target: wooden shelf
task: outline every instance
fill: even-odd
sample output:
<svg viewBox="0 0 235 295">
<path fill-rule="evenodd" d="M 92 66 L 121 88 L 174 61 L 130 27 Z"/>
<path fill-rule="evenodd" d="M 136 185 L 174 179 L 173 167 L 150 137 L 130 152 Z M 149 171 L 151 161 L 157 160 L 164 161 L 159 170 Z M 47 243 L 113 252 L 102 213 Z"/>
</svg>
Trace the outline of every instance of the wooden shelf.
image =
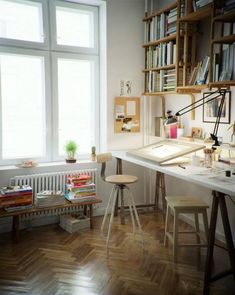
<svg viewBox="0 0 235 295">
<path fill-rule="evenodd" d="M 212 15 L 212 5 L 211 3 L 207 5 L 198 10 L 187 15 L 179 19 L 180 22 L 189 22 L 198 21 L 203 19 Z"/>
<path fill-rule="evenodd" d="M 159 39 L 155 41 L 150 42 L 143 45 L 144 49 L 146 47 L 154 46 L 164 42 L 168 42 L 176 39 L 176 34 L 171 34 L 173 35 L 170 35 L 166 37 Z"/>
<path fill-rule="evenodd" d="M 154 17 L 162 14 L 163 13 L 168 12 L 173 9 L 177 7 L 178 3 L 177 1 L 168 6 L 163 8 L 163 9 L 160 10 L 155 13 L 152 14 L 143 18 L 143 21 L 147 21 L 152 19 Z"/>
<path fill-rule="evenodd" d="M 234 22 L 235 18 L 235 9 L 233 10 L 232 10 L 224 14 L 220 15 L 218 15 L 215 17 L 213 19 L 214 22 Z"/>
<path fill-rule="evenodd" d="M 144 68 L 143 72 L 155 71 L 164 70 L 174 69 L 175 68 L 175 64 L 170 64 L 172 65 L 168 65 L 160 67 L 145 69 Z"/>
<path fill-rule="evenodd" d="M 150 92 L 142 93 L 142 95 L 147 96 L 159 96 L 169 94 L 176 94 L 176 91 L 164 91 L 160 92 L 154 92 L 148 93 Z"/>
<path fill-rule="evenodd" d="M 209 87 L 211 88 L 216 87 L 221 88 L 219 87 L 223 87 L 227 88 L 225 87 L 235 86 L 235 80 L 230 80 L 232 81 L 228 80 L 230 81 L 221 81 L 213 82 L 209 83 Z"/>
<path fill-rule="evenodd" d="M 213 66 L 212 57 L 214 53 L 219 53 L 219 61 L 220 67 L 223 59 L 223 44 L 227 44 L 229 45 L 235 43 L 235 33 L 225 36 L 221 36 L 222 29 L 218 33 L 217 26 L 222 28 L 223 22 L 234 23 L 235 21 L 235 9 L 229 11 L 223 14 L 219 14 L 215 15 L 215 13 L 220 7 L 216 1 L 201 8 L 194 12 L 188 14 L 179 19 L 179 15 L 181 10 L 180 1 L 179 0 L 174 3 L 157 12 L 145 17 L 143 21 L 153 21 L 153 17 L 161 15 L 163 13 L 167 13 L 172 9 L 177 7 L 177 24 L 176 28 L 177 32 L 169 36 L 143 44 L 142 46 L 145 50 L 145 65 L 152 65 L 149 61 L 150 56 L 155 48 L 161 44 L 173 41 L 176 59 L 176 63 L 159 67 L 147 68 L 143 69 L 144 77 L 144 89 L 147 91 L 142 95 L 149 96 L 159 96 L 163 97 L 168 94 L 183 94 L 191 96 L 192 100 L 195 100 L 195 94 L 213 88 L 228 88 L 231 86 L 235 86 L 235 81 L 226 81 L 212 82 L 202 85 L 189 85 L 186 84 L 191 73 L 195 71 L 194 69 L 197 65 L 197 49 L 201 46 L 200 33 L 196 30 L 191 30 L 191 25 L 198 25 L 193 22 L 198 22 L 205 19 L 211 25 L 207 24 L 210 31 L 210 35 L 207 39 L 210 51 L 205 53 L 206 55 L 210 53 L 211 59 L 208 64 L 209 81 L 211 81 L 213 74 Z M 169 70 L 171 69 L 175 70 L 175 77 L 178 85 L 186 85 L 188 86 L 177 86 L 172 90 L 170 87 L 168 91 L 147 92 L 148 90 L 159 89 L 156 86 L 155 76 L 159 76 L 163 84 L 169 85 L 171 80 L 166 79 L 159 74 L 159 71 L 164 70 Z M 158 54 L 167 54 L 168 46 L 166 46 L 166 50 L 157 50 Z M 189 63 L 188 56 L 189 52 L 191 55 L 191 63 Z M 181 30 L 181 23 L 184 23 L 184 31 Z M 215 44 L 218 44 L 218 50 L 215 52 Z M 194 0 L 188 0 L 191 5 Z M 150 23 L 149 27 L 154 24 Z M 144 26 L 149 30 L 148 26 Z M 182 59 L 181 56 L 181 49 L 182 51 Z M 202 61 L 206 60 L 205 57 Z"/>
<path fill-rule="evenodd" d="M 194 85 L 182 86 L 178 86 L 177 89 L 177 93 L 180 94 L 197 93 L 201 93 L 202 90 L 208 88 L 208 84 L 205 84 L 201 85 Z"/>
<path fill-rule="evenodd" d="M 217 44 L 215 43 L 219 44 L 228 43 L 226 44 L 234 43 L 235 41 L 235 34 L 232 35 L 224 36 L 223 37 L 212 40 L 212 44 Z"/>
</svg>

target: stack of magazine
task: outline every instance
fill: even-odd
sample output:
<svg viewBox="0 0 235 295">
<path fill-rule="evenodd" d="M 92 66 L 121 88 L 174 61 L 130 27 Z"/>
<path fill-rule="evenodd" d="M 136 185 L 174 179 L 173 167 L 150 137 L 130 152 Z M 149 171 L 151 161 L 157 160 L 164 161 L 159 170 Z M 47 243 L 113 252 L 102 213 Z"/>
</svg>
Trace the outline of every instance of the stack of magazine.
<svg viewBox="0 0 235 295">
<path fill-rule="evenodd" d="M 36 197 L 36 206 L 39 207 L 46 207 L 59 205 L 63 205 L 65 202 L 64 194 L 62 191 L 58 191 L 46 190 L 38 193 Z"/>
<path fill-rule="evenodd" d="M 77 214 L 79 215 L 61 215 L 60 218 L 60 225 L 62 228 L 70 233 L 78 232 L 79 231 L 90 227 L 90 218 L 87 217 L 82 214 Z"/>
</svg>

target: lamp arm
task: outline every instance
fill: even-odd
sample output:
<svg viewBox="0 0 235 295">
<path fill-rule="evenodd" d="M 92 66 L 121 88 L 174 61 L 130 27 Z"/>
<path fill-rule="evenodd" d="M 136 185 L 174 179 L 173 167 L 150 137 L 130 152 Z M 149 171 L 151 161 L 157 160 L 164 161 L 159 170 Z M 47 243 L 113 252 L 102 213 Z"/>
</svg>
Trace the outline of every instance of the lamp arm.
<svg viewBox="0 0 235 295">
<path fill-rule="evenodd" d="M 212 92 L 191 104 L 185 107 L 180 110 L 174 115 L 179 116 L 180 116 L 185 114 L 191 111 L 196 108 L 205 104 L 204 100 L 212 95 L 216 94 L 217 92 L 218 94 L 218 95 L 214 97 L 213 97 L 206 101 L 206 103 L 207 103 L 215 99 L 221 95 L 221 92 L 224 90 L 218 90 L 213 92 Z M 203 102 L 198 105 L 197 105 L 199 102 Z M 180 112 L 185 111 L 182 113 Z M 189 108 L 191 109 L 188 109 Z"/>
<path fill-rule="evenodd" d="M 221 99 L 217 115 L 216 120 L 214 127 L 213 133 L 211 133 L 211 137 L 215 142 L 212 147 L 213 149 L 215 146 L 219 146 L 218 138 L 217 135 L 221 117 L 225 100 L 225 98 L 227 91 L 226 89 L 219 89 L 215 91 L 210 93 L 197 101 L 183 108 L 175 114 L 177 115 L 175 116 L 180 116 L 198 107 L 208 103 L 208 102 L 212 101 L 221 96 Z M 206 101 L 204 100 L 207 98 L 211 96 L 211 95 L 215 95 L 216 94 L 218 95 L 214 96 Z M 203 102 L 199 104 L 198 105 L 199 102 Z"/>
<path fill-rule="evenodd" d="M 217 135 L 217 134 L 219 126 L 222 113 L 225 100 L 225 93 L 223 93 L 222 96 L 221 101 L 219 107 L 218 113 L 215 124 L 213 133 L 216 137 Z"/>
</svg>

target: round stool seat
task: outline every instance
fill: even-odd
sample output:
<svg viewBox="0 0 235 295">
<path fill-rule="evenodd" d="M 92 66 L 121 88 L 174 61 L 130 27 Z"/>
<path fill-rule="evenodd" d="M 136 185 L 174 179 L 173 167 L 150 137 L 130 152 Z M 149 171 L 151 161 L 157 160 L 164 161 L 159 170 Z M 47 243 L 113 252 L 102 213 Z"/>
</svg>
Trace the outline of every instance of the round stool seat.
<svg viewBox="0 0 235 295">
<path fill-rule="evenodd" d="M 118 175 L 112 175 L 105 178 L 105 181 L 110 183 L 120 185 L 118 184 L 122 185 L 134 183 L 138 181 L 138 178 L 135 176 L 129 175 L 125 175 L 122 174 Z"/>
</svg>

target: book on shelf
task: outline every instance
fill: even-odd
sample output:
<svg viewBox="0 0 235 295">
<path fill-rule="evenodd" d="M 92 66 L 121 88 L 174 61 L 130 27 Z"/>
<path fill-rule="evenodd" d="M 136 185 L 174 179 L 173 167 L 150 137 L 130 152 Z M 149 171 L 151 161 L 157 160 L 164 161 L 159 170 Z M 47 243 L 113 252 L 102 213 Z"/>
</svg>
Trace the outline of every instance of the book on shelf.
<svg viewBox="0 0 235 295">
<path fill-rule="evenodd" d="M 17 195 L 28 194 L 26 193 L 32 194 L 32 188 L 30 186 L 26 185 L 23 185 L 19 186 L 6 186 L 0 187 L 0 195 L 4 196 L 5 195 L 9 195 L 7 196 L 13 195 Z"/>
<path fill-rule="evenodd" d="M 222 55 L 222 61 L 220 69 L 219 77 L 219 81 L 227 81 L 232 79 L 230 78 L 234 78 L 234 72 L 235 56 L 234 58 L 235 52 L 235 44 L 223 44 Z"/>
<path fill-rule="evenodd" d="M 196 11 L 205 6 L 213 2 L 213 0 L 193 0 L 193 10 Z"/>
<path fill-rule="evenodd" d="M 203 60 L 199 62 L 195 70 L 195 73 L 194 73 L 196 76 L 195 82 L 194 80 L 194 76 L 192 77 L 190 77 L 191 83 L 193 83 L 192 81 L 194 81 L 194 83 L 189 85 L 201 85 L 206 83 L 207 78 L 209 70 L 209 64 L 210 58 L 209 56 L 205 56 Z"/>
<path fill-rule="evenodd" d="M 235 9 L 235 0 L 228 0 L 224 2 L 226 3 L 225 4 L 223 8 L 223 12 L 226 13 L 231 12 L 229 11 Z"/>
</svg>

